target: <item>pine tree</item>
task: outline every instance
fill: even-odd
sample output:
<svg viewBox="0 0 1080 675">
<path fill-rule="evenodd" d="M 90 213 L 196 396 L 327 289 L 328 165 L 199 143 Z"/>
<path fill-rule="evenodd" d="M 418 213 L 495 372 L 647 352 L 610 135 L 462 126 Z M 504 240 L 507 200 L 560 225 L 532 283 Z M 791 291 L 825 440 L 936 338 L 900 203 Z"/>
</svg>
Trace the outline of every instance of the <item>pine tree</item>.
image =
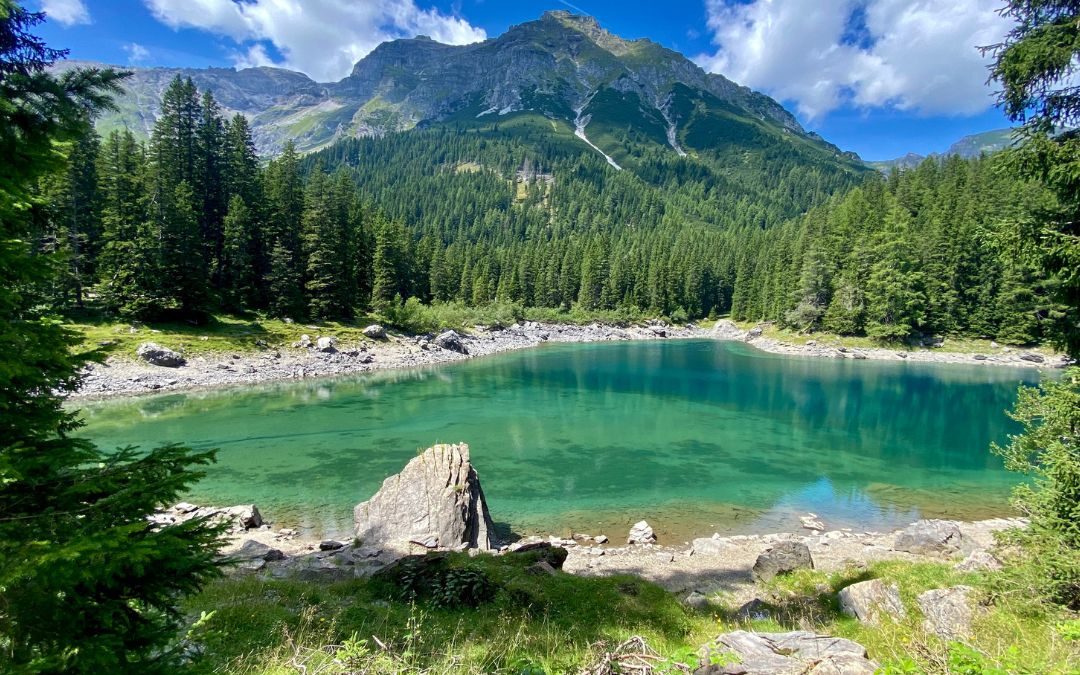
<svg viewBox="0 0 1080 675">
<path fill-rule="evenodd" d="M 5 672 L 145 673 L 165 670 L 176 655 L 169 645 L 180 622 L 176 601 L 216 574 L 217 531 L 198 518 L 181 525 L 156 527 L 146 519 L 156 507 L 175 499 L 201 475 L 195 469 L 213 459 L 213 454 L 170 445 L 142 454 L 130 448 L 106 454 L 75 434 L 80 424 L 77 416 L 63 407 L 64 395 L 76 389 L 86 357 L 75 352 L 80 337 L 60 323 L 40 313 L 34 301 L 34 287 L 50 282 L 46 256 L 31 256 L 26 243 L 28 228 L 26 205 L 33 201 L 32 187 L 41 176 L 62 169 L 56 147 L 77 140 L 87 113 L 102 109 L 117 90 L 118 74 L 110 70 L 74 69 L 56 75 L 47 67 L 64 53 L 51 50 L 27 31 L 45 18 L 25 11 L 10 0 L 0 1 L 0 147 L 5 161 L 0 163 L 0 455 L 0 668 Z"/>
<path fill-rule="evenodd" d="M 253 306 L 255 296 L 254 235 L 254 221 L 251 212 L 240 195 L 236 193 L 230 201 L 223 228 L 223 243 L 220 270 L 221 285 L 224 307 L 236 311 Z"/>
<path fill-rule="evenodd" d="M 886 217 L 885 229 L 877 235 L 874 250 L 875 261 L 871 267 L 866 286 L 868 301 L 866 320 L 866 334 L 882 341 L 895 341 L 904 339 L 916 332 L 925 316 L 926 299 L 923 290 L 923 274 L 917 267 L 912 246 L 907 213 L 902 205 L 894 204 Z"/>
</svg>

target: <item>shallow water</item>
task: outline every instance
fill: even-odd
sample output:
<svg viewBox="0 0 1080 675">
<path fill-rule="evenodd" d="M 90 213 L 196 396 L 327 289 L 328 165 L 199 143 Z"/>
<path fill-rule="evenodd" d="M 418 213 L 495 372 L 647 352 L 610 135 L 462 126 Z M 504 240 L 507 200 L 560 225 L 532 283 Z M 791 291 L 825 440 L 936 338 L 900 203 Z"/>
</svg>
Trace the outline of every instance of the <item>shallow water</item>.
<svg viewBox="0 0 1080 675">
<path fill-rule="evenodd" d="M 1007 494 L 1015 479 L 988 450 L 991 441 L 1003 442 L 1015 426 L 1005 415 L 1021 382 L 1033 383 L 1038 374 L 1026 369 L 809 358 L 767 354 L 738 343 L 694 340 L 554 345 L 420 370 L 386 372 L 354 377 L 85 403 L 86 435 L 105 447 L 176 442 L 220 449 L 219 460 L 190 499 L 215 504 L 254 502 L 279 525 L 298 526 L 318 535 L 347 533 L 354 504 L 368 497 L 420 449 L 436 442 L 468 442 L 495 520 L 522 532 L 575 530 L 620 536 L 628 523 L 644 517 L 669 541 L 720 532 L 774 531 L 798 528 L 797 513 L 815 512 L 832 527 L 887 528 L 924 516 L 981 517 L 1008 513 Z"/>
</svg>

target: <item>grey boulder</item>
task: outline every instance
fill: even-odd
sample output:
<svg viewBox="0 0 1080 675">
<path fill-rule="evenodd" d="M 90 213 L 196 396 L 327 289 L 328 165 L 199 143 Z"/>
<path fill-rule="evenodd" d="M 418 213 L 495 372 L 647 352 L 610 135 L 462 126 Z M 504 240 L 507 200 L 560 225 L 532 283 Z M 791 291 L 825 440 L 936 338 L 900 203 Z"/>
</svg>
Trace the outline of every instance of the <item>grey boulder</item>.
<svg viewBox="0 0 1080 675">
<path fill-rule="evenodd" d="M 900 532 L 896 538 L 893 546 L 894 550 L 926 555 L 950 555 L 959 551 L 963 542 L 963 537 L 957 522 L 946 520 L 921 520 L 912 524 Z"/>
<path fill-rule="evenodd" d="M 336 339 L 332 337 L 324 337 L 326 336 L 318 338 L 315 344 L 315 349 L 320 352 L 328 353 L 332 353 L 336 351 Z"/>
<path fill-rule="evenodd" d="M 869 659 L 863 646 L 851 640 L 821 635 L 806 631 L 794 631 L 786 633 L 758 633 L 739 630 L 719 635 L 713 647 L 718 654 L 733 655 L 739 659 L 739 664 L 722 666 L 716 665 L 705 666 L 694 671 L 699 675 L 801 675 L 810 673 L 844 675 L 873 675 L 879 666 Z"/>
<path fill-rule="evenodd" d="M 409 550 L 411 541 L 421 541 L 425 547 L 492 549 L 493 525 L 479 479 L 471 464 L 468 444 L 440 444 L 432 447 L 410 461 L 400 473 L 389 477 L 371 499 L 357 505 L 354 510 L 355 535 L 364 545 L 382 544 L 388 547 Z"/>
<path fill-rule="evenodd" d="M 888 617 L 897 620 L 907 616 L 896 585 L 887 585 L 877 578 L 849 585 L 839 591 L 838 597 L 842 611 L 864 623 L 875 625 L 882 623 L 883 618 Z"/>
<path fill-rule="evenodd" d="M 813 569 L 814 567 L 809 549 L 804 543 L 793 541 L 781 541 L 759 555 L 752 569 L 753 577 L 759 581 L 768 581 L 780 574 L 784 574 L 800 569 Z"/>
<path fill-rule="evenodd" d="M 140 345 L 137 349 L 136 354 L 147 363 L 155 366 L 175 368 L 185 365 L 186 361 L 182 355 L 177 352 L 152 342 L 147 342 Z"/>
<path fill-rule="evenodd" d="M 984 549 L 976 549 L 969 554 L 964 560 L 954 566 L 954 569 L 965 572 L 982 571 L 997 571 L 1003 569 L 1003 563 L 996 557 Z"/>
<path fill-rule="evenodd" d="M 974 589 L 968 586 L 961 585 L 943 589 L 928 590 L 917 597 L 917 603 L 924 616 L 924 629 L 946 640 L 970 637 L 974 613 L 971 595 Z"/>
<path fill-rule="evenodd" d="M 440 334 L 434 339 L 434 343 L 441 348 L 463 354 L 468 354 L 468 351 L 464 344 L 462 337 L 456 332 L 451 329 Z"/>
<path fill-rule="evenodd" d="M 633 525 L 628 535 L 627 544 L 650 544 L 656 542 L 656 536 L 651 526 L 646 521 L 642 520 Z"/>
<path fill-rule="evenodd" d="M 379 324 L 373 324 L 364 328 L 362 332 L 366 337 L 374 339 L 381 339 L 386 337 L 386 331 L 385 327 Z"/>
</svg>

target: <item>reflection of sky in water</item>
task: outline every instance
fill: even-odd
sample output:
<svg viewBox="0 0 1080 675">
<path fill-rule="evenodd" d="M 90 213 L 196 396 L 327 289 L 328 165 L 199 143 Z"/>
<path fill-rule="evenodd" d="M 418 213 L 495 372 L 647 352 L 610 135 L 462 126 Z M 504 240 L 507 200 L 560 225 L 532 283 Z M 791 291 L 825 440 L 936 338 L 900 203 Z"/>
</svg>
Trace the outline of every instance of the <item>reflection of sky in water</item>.
<svg viewBox="0 0 1080 675">
<path fill-rule="evenodd" d="M 1012 479 L 986 448 L 1012 428 L 1003 411 L 1012 404 L 1017 384 L 1035 373 L 1016 369 L 781 357 L 758 352 L 740 344 L 689 341 L 550 346 L 442 367 L 86 404 L 87 435 L 107 447 L 176 441 L 220 449 L 219 462 L 191 496 L 214 503 L 255 502 L 275 519 L 329 533 L 347 530 L 352 508 L 421 449 L 435 442 L 469 442 L 495 518 L 521 529 L 589 528 L 647 517 L 660 532 L 699 533 L 797 528 L 796 513 L 815 512 L 831 526 L 888 527 L 923 514 L 975 516 L 1002 512 Z"/>
</svg>

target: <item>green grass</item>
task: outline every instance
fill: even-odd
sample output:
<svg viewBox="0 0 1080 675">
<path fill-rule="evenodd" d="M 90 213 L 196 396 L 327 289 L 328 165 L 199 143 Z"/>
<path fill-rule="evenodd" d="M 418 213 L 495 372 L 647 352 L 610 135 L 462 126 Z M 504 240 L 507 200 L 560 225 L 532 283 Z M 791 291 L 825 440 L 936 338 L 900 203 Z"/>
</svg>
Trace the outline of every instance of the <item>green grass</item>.
<svg viewBox="0 0 1080 675">
<path fill-rule="evenodd" d="M 823 332 L 805 333 L 781 327 L 776 324 L 759 324 L 755 322 L 735 322 L 740 328 L 747 330 L 760 325 L 764 337 L 796 345 L 804 345 L 813 340 L 818 346 L 841 347 L 852 349 L 890 349 L 897 351 L 920 352 L 918 351 L 969 354 L 1001 354 L 1005 344 L 995 348 L 991 346 L 991 340 L 961 337 L 945 337 L 942 347 L 913 347 L 905 345 L 892 345 L 884 344 L 870 337 L 841 335 Z M 1021 346 L 1011 345 L 1012 351 L 1029 351 L 1041 354 L 1046 357 L 1055 357 L 1059 354 L 1050 347 L 1041 345 L 1031 346 Z"/>
<path fill-rule="evenodd" d="M 204 653 L 196 672 L 265 673 L 437 672 L 454 673 L 571 673 L 596 662 L 602 653 L 636 634 L 663 657 L 695 667 L 699 650 L 722 632 L 739 629 L 767 632 L 805 629 L 860 641 L 886 673 L 981 672 L 1070 673 L 1080 661 L 1080 633 L 1075 616 L 994 593 L 994 576 L 979 573 L 963 574 L 946 565 L 890 562 L 828 574 L 808 571 L 775 580 L 762 591 L 774 599 L 769 620 L 735 621 L 733 611 L 718 604 L 706 612 L 686 608 L 671 594 L 646 581 L 626 576 L 588 578 L 559 573 L 554 576 L 526 574 L 529 558 L 451 555 L 448 566 L 483 572 L 495 589 L 490 601 L 475 607 L 444 608 L 423 600 L 408 600 L 398 587 L 382 579 L 359 580 L 329 585 L 236 578 L 219 581 L 185 602 L 183 609 L 197 623 L 188 636 Z M 971 584 L 988 604 L 975 621 L 973 637 L 965 644 L 946 644 L 925 632 L 915 599 L 920 592 L 959 583 Z M 874 628 L 841 615 L 835 596 L 839 588 L 871 577 L 897 584 L 909 615 L 904 620 Z"/>
<path fill-rule="evenodd" d="M 85 314 L 71 317 L 71 325 L 84 335 L 81 349 L 104 348 L 106 353 L 134 359 L 137 347 L 144 342 L 152 341 L 190 356 L 256 352 L 261 350 L 288 347 L 305 333 L 311 336 L 332 335 L 345 345 L 368 340 L 362 333 L 364 327 L 377 322 L 409 334 L 415 334 L 453 329 L 459 332 L 470 332 L 478 325 L 501 324 L 505 326 L 524 320 L 578 324 L 596 321 L 612 324 L 624 324 L 648 318 L 637 312 L 621 311 L 539 308 L 525 308 L 516 304 L 496 303 L 475 308 L 458 302 L 425 305 L 411 301 L 402 307 L 362 316 L 348 322 L 287 323 L 283 320 L 254 314 L 240 316 L 219 314 L 200 324 L 124 321 L 98 314 Z"/>
</svg>

